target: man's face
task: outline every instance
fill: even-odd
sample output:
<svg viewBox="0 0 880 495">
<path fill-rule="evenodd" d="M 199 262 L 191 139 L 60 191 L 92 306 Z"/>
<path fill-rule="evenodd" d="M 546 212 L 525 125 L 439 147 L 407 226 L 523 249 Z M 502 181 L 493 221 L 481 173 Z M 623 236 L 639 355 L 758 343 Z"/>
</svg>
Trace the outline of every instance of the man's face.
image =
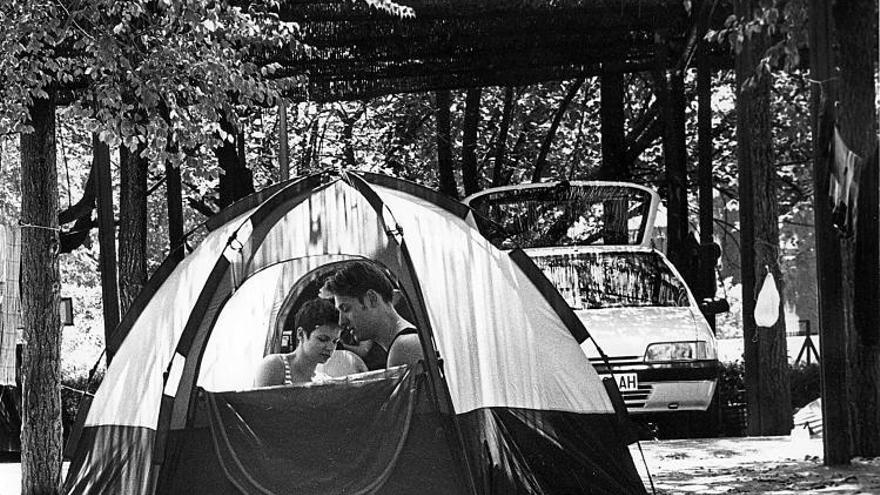
<svg viewBox="0 0 880 495">
<path fill-rule="evenodd" d="M 378 309 L 371 296 L 371 293 L 367 293 L 362 300 L 355 297 L 334 295 L 334 303 L 339 312 L 339 324 L 343 327 L 349 327 L 357 339 L 364 340 L 374 339 L 378 331 Z"/>
</svg>

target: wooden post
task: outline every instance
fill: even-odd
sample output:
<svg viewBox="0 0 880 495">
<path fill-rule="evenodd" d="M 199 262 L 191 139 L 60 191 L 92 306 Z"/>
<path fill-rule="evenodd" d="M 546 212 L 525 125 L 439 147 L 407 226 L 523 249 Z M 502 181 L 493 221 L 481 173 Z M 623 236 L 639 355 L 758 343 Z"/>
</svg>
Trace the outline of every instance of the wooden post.
<svg viewBox="0 0 880 495">
<path fill-rule="evenodd" d="M 704 46 L 699 49 L 697 65 L 698 118 L 698 174 L 700 242 L 699 279 L 697 290 L 699 299 L 714 297 L 716 292 L 715 266 L 716 262 L 714 239 L 714 214 L 712 172 L 712 139 L 711 86 L 712 74 L 707 51 Z M 714 333 L 716 320 L 714 314 L 705 315 Z"/>
<path fill-rule="evenodd" d="M 812 106 L 814 208 L 820 335 L 824 462 L 827 466 L 849 464 L 851 447 L 851 432 L 847 410 L 846 348 L 845 318 L 843 313 L 841 277 L 841 260 L 840 245 L 831 220 L 831 207 L 827 193 L 829 185 L 829 157 L 827 145 L 830 138 L 830 112 L 836 97 L 832 79 L 833 67 L 831 40 L 831 3 L 823 0 L 809 0 L 809 10 L 810 66 L 813 83 Z M 829 125 L 823 128 L 822 121 L 827 116 Z"/>
<path fill-rule="evenodd" d="M 115 223 L 113 207 L 113 197 L 111 173 L 110 151 L 108 145 L 100 141 L 97 134 L 93 134 L 93 168 L 96 180 L 96 201 L 98 225 L 99 251 L 99 262 L 101 279 L 103 312 L 105 343 L 110 342 L 112 333 L 120 321 L 117 277 L 115 231 Z M 112 354 L 108 346 L 106 360 L 109 365 L 112 358 Z"/>
</svg>

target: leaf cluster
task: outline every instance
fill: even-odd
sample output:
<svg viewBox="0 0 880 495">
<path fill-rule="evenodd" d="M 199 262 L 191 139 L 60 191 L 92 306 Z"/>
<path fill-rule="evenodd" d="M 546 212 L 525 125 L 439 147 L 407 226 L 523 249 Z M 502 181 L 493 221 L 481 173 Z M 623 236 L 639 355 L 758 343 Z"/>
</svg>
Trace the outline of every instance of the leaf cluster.
<svg viewBox="0 0 880 495">
<path fill-rule="evenodd" d="M 0 132 L 28 132 L 28 108 L 35 99 L 64 94 L 71 95 L 70 113 L 86 121 L 87 129 L 111 146 L 125 146 L 153 160 L 181 161 L 185 150 L 205 146 L 214 147 L 225 137 L 218 121 L 253 105 L 273 105 L 288 85 L 297 84 L 296 78 L 276 79 L 266 78 L 277 68 L 264 62 L 273 51 L 298 49 L 296 25 L 281 21 L 273 11 L 275 1 L 254 1 L 245 8 L 228 3 L 203 0 L 180 2 L 165 0 L 38 0 L 31 2 L 5 2 L 0 9 L 0 21 L 5 27 L 0 36 Z"/>
<path fill-rule="evenodd" d="M 766 36 L 771 42 L 758 62 L 755 73 L 760 75 L 768 74 L 775 69 L 793 71 L 801 65 L 801 50 L 807 46 L 808 35 L 807 8 L 806 0 L 760 0 L 748 15 L 740 16 L 732 14 L 725 20 L 723 29 L 709 29 L 706 35 L 708 41 L 727 46 L 737 54 L 741 53 L 747 41 L 756 36 Z"/>
</svg>

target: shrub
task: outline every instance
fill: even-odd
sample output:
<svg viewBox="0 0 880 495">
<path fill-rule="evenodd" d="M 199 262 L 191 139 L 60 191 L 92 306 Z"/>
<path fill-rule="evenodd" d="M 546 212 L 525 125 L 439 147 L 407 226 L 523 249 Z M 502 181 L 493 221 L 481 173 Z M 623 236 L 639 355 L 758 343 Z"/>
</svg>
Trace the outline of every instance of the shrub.
<svg viewBox="0 0 880 495">
<path fill-rule="evenodd" d="M 803 407 L 817 398 L 821 396 L 820 373 L 820 368 L 818 364 L 814 364 L 791 366 L 790 371 L 791 392 L 792 408 L 798 409 Z"/>
<path fill-rule="evenodd" d="M 745 434 L 747 418 L 747 409 L 745 393 L 745 367 L 742 361 L 722 363 L 718 387 L 719 398 L 722 411 L 722 417 L 725 423 L 724 427 L 725 435 L 736 436 Z M 820 369 L 818 363 L 808 365 L 790 365 L 789 371 L 791 394 L 791 404 L 793 410 L 799 409 L 820 396 Z"/>
</svg>

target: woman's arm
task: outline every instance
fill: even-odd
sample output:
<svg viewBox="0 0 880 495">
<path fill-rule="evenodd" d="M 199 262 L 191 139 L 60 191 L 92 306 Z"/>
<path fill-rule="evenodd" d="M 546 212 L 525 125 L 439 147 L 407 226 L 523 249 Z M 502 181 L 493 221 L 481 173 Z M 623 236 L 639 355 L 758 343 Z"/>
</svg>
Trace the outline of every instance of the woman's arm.
<svg viewBox="0 0 880 495">
<path fill-rule="evenodd" d="M 281 360 L 283 358 L 278 354 L 271 354 L 264 357 L 259 366 L 254 383 L 254 387 L 264 387 L 284 384 L 284 366 Z"/>
</svg>

